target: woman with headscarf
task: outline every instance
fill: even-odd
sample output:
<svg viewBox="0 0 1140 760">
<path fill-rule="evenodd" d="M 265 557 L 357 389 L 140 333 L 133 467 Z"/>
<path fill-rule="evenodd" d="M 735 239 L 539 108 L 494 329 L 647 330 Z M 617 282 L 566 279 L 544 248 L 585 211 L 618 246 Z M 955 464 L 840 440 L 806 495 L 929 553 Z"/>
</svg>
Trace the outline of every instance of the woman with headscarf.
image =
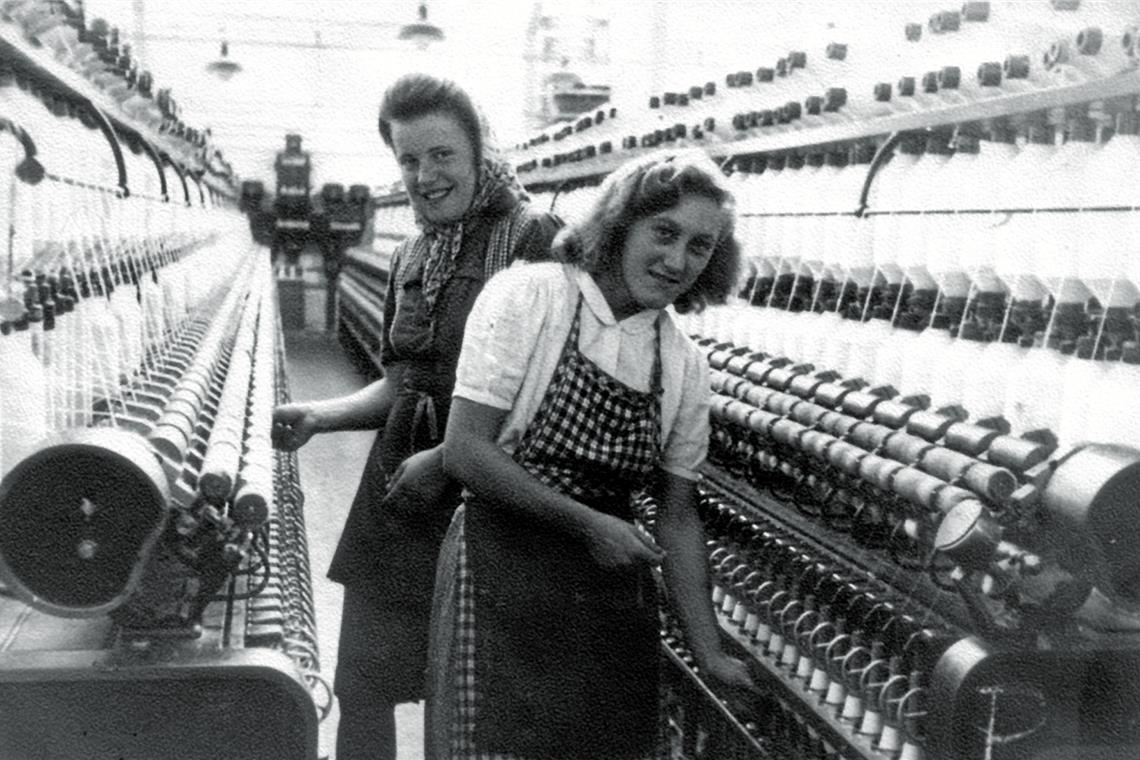
<svg viewBox="0 0 1140 760">
<path fill-rule="evenodd" d="M 447 421 L 457 362 L 467 316 L 486 280 L 517 259 L 545 258 L 558 223 L 555 217 L 532 208 L 509 166 L 489 147 L 484 123 L 469 96 L 453 82 L 415 73 L 400 78 L 386 91 L 380 109 L 379 130 L 384 143 L 394 152 L 420 233 L 402 242 L 393 255 L 384 310 L 381 355 L 384 378 L 347 397 L 283 405 L 274 412 L 274 439 L 279 448 L 295 450 L 316 433 L 346 430 L 379 429 L 328 574 L 345 587 L 335 684 L 340 710 L 336 755 L 339 760 L 395 758 L 395 704 L 422 699 L 433 576 L 438 549 L 459 494 L 442 472 L 440 443 Z"/>
<path fill-rule="evenodd" d="M 646 760 L 661 752 L 658 663 L 660 618 L 654 567 L 660 566 L 671 608 L 677 613 L 702 673 L 733 689 L 752 687 L 744 663 L 723 653 L 710 601 L 703 533 L 696 508 L 698 472 L 707 451 L 709 382 L 702 354 L 675 323 L 672 313 L 723 301 L 734 288 L 740 265 L 731 195 L 716 164 L 701 154 L 666 152 L 635 159 L 609 175 L 584 219 L 563 231 L 553 248 L 563 261 L 513 267 L 490 283 L 475 304 L 466 330 L 444 447 L 445 468 L 467 487 L 441 553 L 433 618 L 427 757 L 438 760 Z M 636 525 L 633 501 L 644 490 L 659 503 L 655 536 Z"/>
</svg>

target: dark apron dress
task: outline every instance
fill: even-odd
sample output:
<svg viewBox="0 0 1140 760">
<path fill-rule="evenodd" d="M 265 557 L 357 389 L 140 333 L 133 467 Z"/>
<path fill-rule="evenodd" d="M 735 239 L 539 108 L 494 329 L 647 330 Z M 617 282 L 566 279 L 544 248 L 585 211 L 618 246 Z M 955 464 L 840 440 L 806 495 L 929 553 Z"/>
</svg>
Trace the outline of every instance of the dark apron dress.
<svg viewBox="0 0 1140 760">
<path fill-rule="evenodd" d="M 439 547 L 461 493 L 456 485 L 439 504 L 396 503 L 386 498 L 388 476 L 406 457 L 442 442 L 466 319 L 486 279 L 484 254 L 494 220 L 482 220 L 467 232 L 456 270 L 440 294 L 434 321 L 423 301 L 420 276 L 410 275 L 392 310 L 386 313 L 388 337 L 398 361 L 389 371 L 399 384 L 384 428 L 377 434 L 327 575 L 346 587 L 334 687 L 342 702 L 363 700 L 396 703 L 423 699 L 432 590 Z"/>
<path fill-rule="evenodd" d="M 453 580 L 441 578 L 444 595 L 450 587 L 456 592 L 451 645 L 437 655 L 451 658 L 450 684 L 437 682 L 435 700 L 449 700 L 451 711 L 429 708 L 429 756 L 491 760 L 638 760 L 656 757 L 659 748 L 658 671 L 659 622 L 655 583 L 650 569 L 606 569 L 593 562 L 585 542 L 472 499 L 452 528 L 459 546 L 445 546 L 443 557 L 458 574 Z M 650 392 L 637 392 L 605 373 L 577 349 L 582 300 L 549 387 L 513 458 L 547 485 L 599 511 L 632 522 L 631 495 L 644 484 L 660 459 L 660 342 L 659 327 Z M 440 720 L 450 722 L 446 751 L 442 747 Z"/>
</svg>

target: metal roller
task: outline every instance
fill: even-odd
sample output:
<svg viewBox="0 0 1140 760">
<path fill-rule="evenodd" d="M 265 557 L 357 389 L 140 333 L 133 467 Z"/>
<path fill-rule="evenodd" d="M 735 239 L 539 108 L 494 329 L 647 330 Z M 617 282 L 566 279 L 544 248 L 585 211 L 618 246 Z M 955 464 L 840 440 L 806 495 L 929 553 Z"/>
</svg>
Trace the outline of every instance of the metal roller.
<svg viewBox="0 0 1140 760">
<path fill-rule="evenodd" d="M 70 430 L 47 442 L 37 453 L 21 462 L 0 483 L 0 577 L 27 603 L 50 614 L 71 617 L 102 615 L 119 606 L 139 585 L 144 565 L 168 522 L 170 493 L 166 477 L 146 440 L 134 433 L 108 428 Z"/>
</svg>

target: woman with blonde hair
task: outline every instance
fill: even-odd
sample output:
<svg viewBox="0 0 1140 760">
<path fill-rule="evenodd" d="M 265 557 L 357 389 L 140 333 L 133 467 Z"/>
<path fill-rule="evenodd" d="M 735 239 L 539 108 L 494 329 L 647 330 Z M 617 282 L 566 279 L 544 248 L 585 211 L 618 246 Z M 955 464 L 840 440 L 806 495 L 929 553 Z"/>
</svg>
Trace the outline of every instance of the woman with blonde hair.
<svg viewBox="0 0 1140 760">
<path fill-rule="evenodd" d="M 707 451 L 709 384 L 702 353 L 678 328 L 671 313 L 723 302 L 737 280 L 741 254 L 733 233 L 733 200 L 716 165 L 698 153 L 658 153 L 633 161 L 608 176 L 588 216 L 555 240 L 556 262 L 511 267 L 489 284 L 475 304 L 465 334 L 444 447 L 445 469 L 465 485 L 465 505 L 457 512 L 441 555 L 433 614 L 428 746 L 431 759 L 638 760 L 656 756 L 661 747 L 658 695 L 659 619 L 654 568 L 660 566 L 668 596 L 704 674 L 734 687 L 751 685 L 743 663 L 723 654 L 709 599 L 704 541 L 696 509 L 698 472 Z M 652 537 L 635 524 L 632 498 L 645 489 L 659 502 L 658 532 Z"/>
</svg>

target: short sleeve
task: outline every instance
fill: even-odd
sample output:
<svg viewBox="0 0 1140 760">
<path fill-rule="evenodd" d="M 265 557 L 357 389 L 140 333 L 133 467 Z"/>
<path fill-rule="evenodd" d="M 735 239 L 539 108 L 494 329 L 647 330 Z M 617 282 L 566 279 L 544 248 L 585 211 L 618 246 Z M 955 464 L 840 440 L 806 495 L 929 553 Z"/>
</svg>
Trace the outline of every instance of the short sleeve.
<svg viewBox="0 0 1140 760">
<path fill-rule="evenodd" d="M 535 270 L 545 265 L 517 265 L 492 277 L 480 293 L 467 320 L 453 395 L 495 408 L 508 410 L 513 407 L 540 337 L 548 320 L 552 295 L 551 279 L 534 276 Z"/>
<path fill-rule="evenodd" d="M 666 438 L 661 467 L 669 473 L 691 480 L 699 480 L 699 468 L 707 457 L 709 433 L 710 384 L 707 366 L 695 346 L 686 341 L 687 347 L 685 369 L 677 416 Z"/>
</svg>

